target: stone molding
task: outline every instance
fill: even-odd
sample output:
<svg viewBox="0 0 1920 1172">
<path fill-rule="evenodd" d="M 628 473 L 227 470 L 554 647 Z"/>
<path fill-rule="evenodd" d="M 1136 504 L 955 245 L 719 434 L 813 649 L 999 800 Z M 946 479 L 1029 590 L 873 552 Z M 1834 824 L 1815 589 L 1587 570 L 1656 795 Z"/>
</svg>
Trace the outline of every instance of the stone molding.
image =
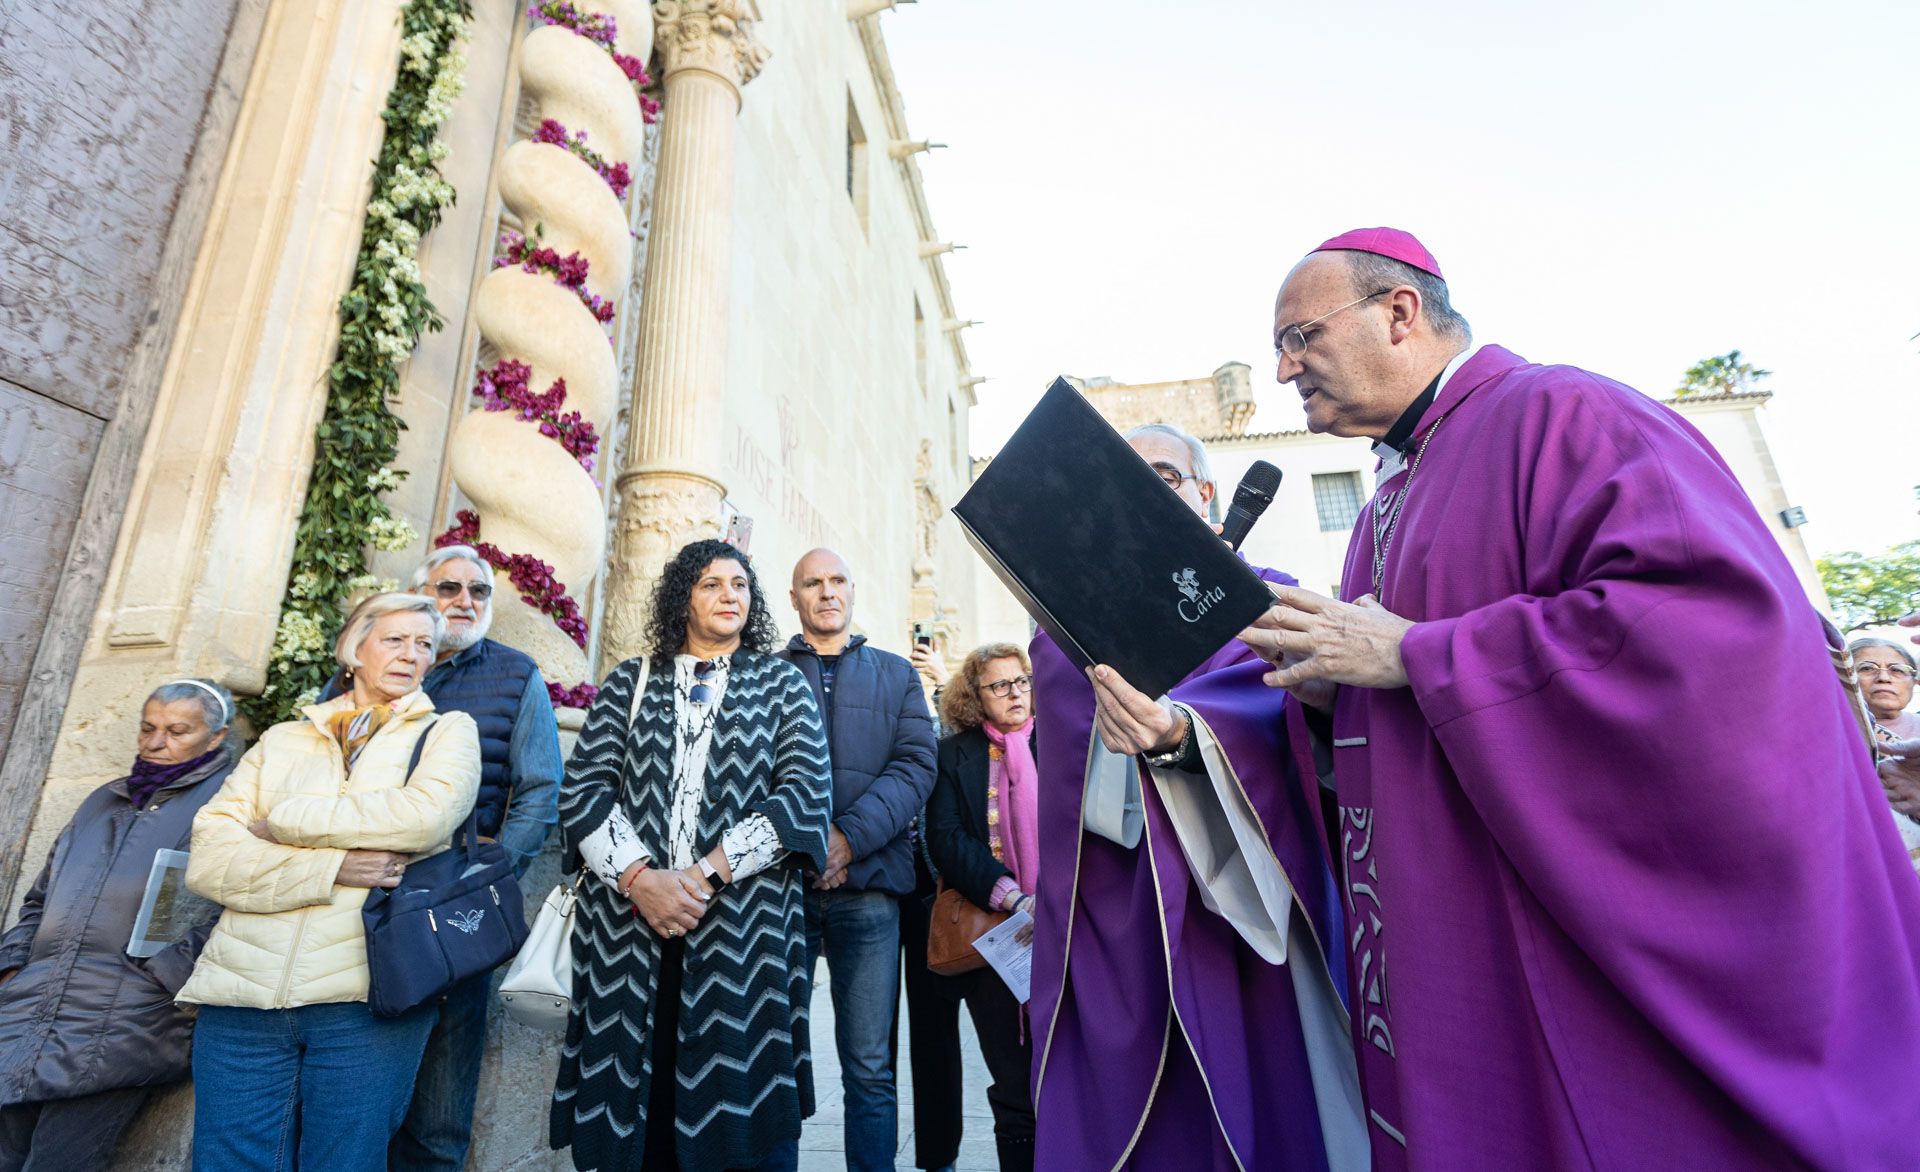
<svg viewBox="0 0 1920 1172">
<path fill-rule="evenodd" d="M 758 6 L 749 0 L 660 0 L 653 9 L 663 80 L 670 83 L 676 75 L 690 71 L 712 74 L 733 89 L 737 112 L 741 88 L 762 70 L 771 53 L 757 38 L 754 27 L 759 18 Z"/>
<path fill-rule="evenodd" d="M 601 627 L 601 674 L 624 660 L 647 651 L 652 588 L 663 567 L 685 543 L 714 535 L 724 496 L 722 485 L 710 478 L 693 473 L 655 472 L 622 476 L 620 486 L 620 508 L 609 566 L 610 581 L 626 587 L 608 589 Z"/>
</svg>

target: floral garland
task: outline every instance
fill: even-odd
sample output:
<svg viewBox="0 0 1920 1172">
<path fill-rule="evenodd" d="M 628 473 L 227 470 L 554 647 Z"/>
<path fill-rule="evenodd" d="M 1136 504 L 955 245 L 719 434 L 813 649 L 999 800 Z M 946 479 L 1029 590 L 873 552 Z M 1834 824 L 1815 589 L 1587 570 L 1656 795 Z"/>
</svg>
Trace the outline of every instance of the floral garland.
<svg viewBox="0 0 1920 1172">
<path fill-rule="evenodd" d="M 587 646 L 588 628 L 577 603 L 554 577 L 553 566 L 528 554 L 506 554 L 497 547 L 478 540 L 480 519 L 473 510 L 461 510 L 455 515 L 458 523 L 435 539 L 435 548 L 458 544 L 470 545 L 491 566 L 506 573 L 526 604 L 549 616 L 557 627 L 583 649 Z"/>
<path fill-rule="evenodd" d="M 449 149 L 436 138 L 462 88 L 466 59 L 457 47 L 471 14 L 468 0 L 409 0 L 401 10 L 400 66 L 381 118 L 386 128 L 373 171 L 371 196 L 349 291 L 340 299 L 340 329 L 308 485 L 299 517 L 287 592 L 278 622 L 265 690 L 241 704 L 258 730 L 292 716 L 319 691 L 333 669 L 331 639 L 347 601 L 373 589 L 392 588 L 367 572 L 367 550 L 399 551 L 408 548 L 418 536 L 378 495 L 399 486 L 402 474 L 388 467 L 397 454 L 401 421 L 386 406 L 399 384 L 398 364 L 406 360 L 422 334 L 444 325 L 427 296 L 416 257 L 422 236 L 436 225 L 456 194 L 437 169 Z"/>
<path fill-rule="evenodd" d="M 592 473 L 599 442 L 595 426 L 576 411 L 560 414 L 566 398 L 565 379 L 556 379 L 545 393 L 535 393 L 530 389 L 531 366 L 507 358 L 481 372 L 472 393 L 488 411 L 515 411 L 520 419 L 537 423 L 540 433 L 553 439 L 588 472 Z"/>
<path fill-rule="evenodd" d="M 563 148 L 590 165 L 609 185 L 617 199 L 624 200 L 632 181 L 629 169 L 625 161 L 609 165 L 602 156 L 587 146 L 588 131 L 570 132 L 565 125 L 550 117 L 542 120 L 531 141 L 553 145 Z"/>
<path fill-rule="evenodd" d="M 588 708 L 597 697 L 600 688 L 592 683 L 583 682 L 570 688 L 548 681 L 546 685 L 551 703 L 556 708 Z"/>
<path fill-rule="evenodd" d="M 528 7 L 527 14 L 529 18 L 568 29 L 603 48 L 620 68 L 633 86 L 646 122 L 654 123 L 660 110 L 660 103 L 643 91 L 653 83 L 642 59 L 618 51 L 614 46 L 618 35 L 616 22 L 612 16 L 598 13 L 583 13 L 565 0 L 545 0 Z"/>
<path fill-rule="evenodd" d="M 616 315 L 614 300 L 587 291 L 586 284 L 589 273 L 589 262 L 576 251 L 563 258 L 553 248 L 531 245 L 523 234 L 510 230 L 501 232 L 500 243 L 503 251 L 493 262 L 495 268 L 518 266 L 528 273 L 547 273 L 558 284 L 575 292 L 597 320 L 603 325 L 610 323 Z"/>
</svg>

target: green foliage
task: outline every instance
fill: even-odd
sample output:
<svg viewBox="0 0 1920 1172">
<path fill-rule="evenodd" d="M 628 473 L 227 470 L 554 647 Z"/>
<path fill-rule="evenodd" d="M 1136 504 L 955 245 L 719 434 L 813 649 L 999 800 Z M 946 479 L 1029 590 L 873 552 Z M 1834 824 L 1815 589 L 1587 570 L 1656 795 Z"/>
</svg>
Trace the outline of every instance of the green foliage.
<svg viewBox="0 0 1920 1172">
<path fill-rule="evenodd" d="M 1695 364 L 1685 372 L 1682 383 L 1674 392 L 1675 397 L 1690 397 L 1702 395 L 1739 393 L 1750 389 L 1756 384 L 1771 375 L 1771 371 L 1757 368 L 1742 359 L 1741 352 L 1736 349 L 1726 354 L 1707 358 Z"/>
<path fill-rule="evenodd" d="M 371 198 L 350 288 L 340 301 L 340 336 L 330 369 L 325 410 L 318 428 L 312 470 L 296 531 L 288 591 L 280 614 L 265 692 L 241 704 L 257 729 L 290 717 L 322 687 L 332 668 L 331 640 L 350 599 L 385 586 L 367 573 L 367 549 L 404 550 L 418 538 L 409 525 L 394 515 L 378 494 L 398 486 L 402 474 L 391 469 L 402 424 L 386 404 L 399 387 L 397 364 L 406 360 L 422 334 L 443 324 L 428 298 L 416 259 L 420 238 L 437 224 L 455 194 L 437 170 L 447 148 L 435 140 L 461 85 L 465 62 L 457 46 L 471 13 L 467 0 L 409 0 L 401 14 L 403 33 L 397 77 L 382 116 L 386 129 L 374 170 Z"/>
<path fill-rule="evenodd" d="M 1882 555 L 1873 556 L 1847 551 L 1817 560 L 1817 569 L 1832 605 L 1836 623 L 1847 631 L 1888 624 L 1916 608 L 1916 596 L 1920 594 L 1920 540 L 1895 546 Z"/>
</svg>

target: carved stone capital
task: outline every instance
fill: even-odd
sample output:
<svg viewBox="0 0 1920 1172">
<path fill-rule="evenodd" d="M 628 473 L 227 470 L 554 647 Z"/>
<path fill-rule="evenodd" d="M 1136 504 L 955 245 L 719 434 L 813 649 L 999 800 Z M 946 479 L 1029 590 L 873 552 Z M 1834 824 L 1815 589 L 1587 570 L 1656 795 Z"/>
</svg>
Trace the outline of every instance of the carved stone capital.
<svg viewBox="0 0 1920 1172">
<path fill-rule="evenodd" d="M 737 91 L 756 76 L 771 54 L 754 34 L 759 12 L 751 0 L 660 0 L 654 5 L 655 41 L 661 60 L 663 80 L 670 81 L 676 73 L 690 70 L 713 74 L 730 84 Z"/>
<path fill-rule="evenodd" d="M 609 573 L 609 584 L 602 620 L 601 675 L 624 659 L 646 651 L 653 586 L 666 563 L 689 541 L 717 536 L 724 493 L 714 481 L 696 474 L 656 473 L 622 476 Z"/>
</svg>

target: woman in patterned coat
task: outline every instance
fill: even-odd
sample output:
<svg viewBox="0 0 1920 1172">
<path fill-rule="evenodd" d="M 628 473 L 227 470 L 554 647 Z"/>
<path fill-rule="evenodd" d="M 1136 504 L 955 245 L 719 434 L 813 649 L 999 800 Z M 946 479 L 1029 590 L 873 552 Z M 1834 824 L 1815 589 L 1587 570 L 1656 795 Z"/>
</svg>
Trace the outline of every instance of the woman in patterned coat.
<svg viewBox="0 0 1920 1172">
<path fill-rule="evenodd" d="M 811 691 L 800 671 L 770 655 L 776 637 L 766 600 L 743 553 L 723 541 L 699 541 L 687 546 L 669 563 L 655 591 L 650 627 L 651 656 L 624 661 L 604 682 L 568 764 L 559 804 L 565 840 L 594 874 L 583 884 L 573 953 L 575 993 L 551 1116 L 551 1143 L 567 1147 L 580 1169 L 792 1169 L 802 1121 L 814 1108 L 808 1036 L 802 868 L 825 869 L 831 790 L 828 745 Z"/>
</svg>

